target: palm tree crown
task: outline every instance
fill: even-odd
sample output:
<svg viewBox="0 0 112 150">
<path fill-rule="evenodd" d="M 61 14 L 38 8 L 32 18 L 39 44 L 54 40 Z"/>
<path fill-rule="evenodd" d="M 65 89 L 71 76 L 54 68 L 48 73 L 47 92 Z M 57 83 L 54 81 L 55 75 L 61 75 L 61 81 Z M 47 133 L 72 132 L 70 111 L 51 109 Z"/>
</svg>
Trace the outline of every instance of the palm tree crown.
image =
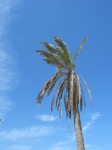
<svg viewBox="0 0 112 150">
<path fill-rule="evenodd" d="M 56 43 L 56 46 L 48 43 L 46 42 L 41 42 L 44 46 L 46 49 L 46 51 L 41 50 L 37 50 L 35 51 L 39 53 L 44 57 L 44 61 L 48 64 L 56 66 L 57 71 L 56 72 L 54 76 L 47 80 L 39 94 L 36 100 L 38 105 L 40 105 L 41 101 L 47 91 L 47 96 L 49 95 L 55 85 L 57 81 L 60 77 L 63 77 L 56 90 L 54 94 L 54 95 L 51 106 L 51 111 L 53 110 L 53 106 L 55 98 L 56 95 L 55 108 L 56 106 L 59 111 L 60 109 L 60 118 L 61 116 L 61 108 L 62 96 L 64 99 L 64 101 L 66 113 L 67 117 L 71 118 L 71 112 L 72 110 L 77 108 L 79 103 L 80 105 L 80 110 L 82 110 L 83 103 L 84 101 L 84 106 L 86 106 L 86 104 L 83 90 L 81 84 L 80 85 L 79 75 L 72 70 L 76 67 L 76 65 L 75 63 L 80 51 L 82 48 L 87 39 L 87 38 L 84 39 L 78 49 L 72 62 L 72 56 L 68 50 L 67 46 L 66 45 L 58 36 L 54 36 L 54 39 Z M 86 86 L 87 87 L 91 102 L 93 103 L 92 101 L 92 97 L 87 83 L 83 76 L 80 77 L 83 79 Z M 75 103 L 72 102 L 75 101 Z"/>
<path fill-rule="evenodd" d="M 37 104 L 40 105 L 41 102 L 46 92 L 47 92 L 47 96 L 48 96 L 54 87 L 59 78 L 63 78 L 62 79 L 59 84 L 55 91 L 51 105 L 51 111 L 53 111 L 53 106 L 55 101 L 55 107 L 60 113 L 60 118 L 62 117 L 61 112 L 61 107 L 62 99 L 64 99 L 64 103 L 66 112 L 66 115 L 68 119 L 71 118 L 71 114 L 73 113 L 74 119 L 74 124 L 76 133 L 76 137 L 78 150 L 84 150 L 84 144 L 83 140 L 81 124 L 80 121 L 79 110 L 78 106 L 80 105 L 80 109 L 82 112 L 82 109 L 83 103 L 85 107 L 86 105 L 86 103 L 83 90 L 81 85 L 80 83 L 79 76 L 74 70 L 76 66 L 76 61 L 80 51 L 82 48 L 87 39 L 87 38 L 84 39 L 77 50 L 74 58 L 72 60 L 72 56 L 68 49 L 66 45 L 58 36 L 54 36 L 54 38 L 56 45 L 53 45 L 46 42 L 41 42 L 44 46 L 46 50 L 36 50 L 36 52 L 37 52 L 44 57 L 44 61 L 48 64 L 56 66 L 56 72 L 54 76 L 53 76 L 49 79 L 47 81 L 44 85 L 36 99 Z M 92 105 L 93 103 L 91 94 L 87 83 L 83 76 L 80 77 L 83 79 L 88 91 Z M 80 140 L 82 140 L 82 146 L 80 146 Z M 79 135 L 79 133 L 81 136 L 81 138 L 77 138 L 80 137 Z M 77 129 L 77 126 L 81 127 Z M 78 121 L 77 119 L 78 117 Z M 78 129 L 78 133 L 77 131 Z"/>
</svg>

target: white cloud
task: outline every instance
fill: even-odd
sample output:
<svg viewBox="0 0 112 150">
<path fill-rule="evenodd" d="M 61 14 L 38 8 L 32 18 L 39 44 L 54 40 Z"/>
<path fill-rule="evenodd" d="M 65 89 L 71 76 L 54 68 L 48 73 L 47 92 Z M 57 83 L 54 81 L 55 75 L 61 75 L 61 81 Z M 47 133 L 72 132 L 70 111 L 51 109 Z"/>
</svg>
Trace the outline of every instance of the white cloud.
<svg viewBox="0 0 112 150">
<path fill-rule="evenodd" d="M 0 50 L 0 89 L 1 91 L 5 91 L 10 89 L 14 87 L 14 82 L 16 82 L 16 76 L 17 74 L 15 72 L 13 68 L 14 68 L 14 62 L 10 55 L 5 52 L 6 51 Z"/>
<path fill-rule="evenodd" d="M 18 0 L 17 1 L 7 0 L 0 0 L 0 90 L 5 91 L 3 90 L 8 90 L 15 84 L 13 84 L 16 79 L 15 80 L 16 74 L 14 68 L 15 67 L 15 63 L 11 55 L 9 55 L 10 51 L 10 45 L 6 42 L 8 39 L 6 37 L 7 34 L 6 34 L 8 30 L 7 29 L 9 21 L 12 17 L 11 11 L 13 7 L 14 7 L 16 3 L 17 5 Z M 3 38 L 4 36 L 5 34 L 5 38 Z"/>
<path fill-rule="evenodd" d="M 13 18 L 15 14 L 11 14 L 13 13 L 11 12 L 15 5 L 16 6 L 20 0 L 13 1 L 11 0 L 0 0 L 0 117 L 4 115 L 7 109 L 8 110 L 10 106 L 9 98 L 8 100 L 6 93 L 4 93 L 4 92 L 16 87 L 17 81 L 17 76 L 18 76 L 16 72 L 17 72 L 15 68 L 16 68 L 16 65 L 14 59 L 12 55 L 10 55 L 11 50 L 10 47 L 13 47 L 7 43 L 10 43 L 9 38 L 7 38 L 8 28 L 8 24 L 12 18 Z M 6 96 L 3 96 L 4 95 Z"/>
<path fill-rule="evenodd" d="M 3 35 L 6 31 L 6 27 L 8 23 L 11 18 L 10 14 L 12 9 L 13 8 L 16 3 L 17 5 L 18 0 L 14 1 L 10 0 L 0 0 L 0 37 L 3 36 Z"/>
<path fill-rule="evenodd" d="M 91 145 L 85 144 L 85 148 L 87 149 L 93 146 Z"/>
<path fill-rule="evenodd" d="M 72 150 L 73 149 L 71 145 L 74 141 L 75 143 L 75 134 L 74 132 L 74 136 L 72 136 L 67 139 L 65 140 L 67 141 L 61 141 L 57 143 L 52 146 L 51 147 L 52 150 Z"/>
<path fill-rule="evenodd" d="M 53 116 L 54 115 L 49 115 L 45 114 L 43 115 L 37 115 L 36 118 L 41 120 L 42 121 L 54 121 L 58 118 Z"/>
<path fill-rule="evenodd" d="M 87 131 L 92 125 L 96 119 L 97 119 L 102 116 L 99 114 L 99 112 L 98 112 L 94 114 L 92 114 L 90 122 L 89 120 L 84 127 L 82 127 L 83 132 Z"/>
<path fill-rule="evenodd" d="M 14 145 L 10 147 L 9 150 L 31 150 L 31 147 L 26 146 L 22 145 Z"/>
<path fill-rule="evenodd" d="M 12 104 L 8 99 L 6 96 L 0 96 L 0 118 L 3 118 L 4 114 L 11 108 Z"/>
<path fill-rule="evenodd" d="M 49 126 L 32 126 L 32 127 L 21 129 L 13 129 L 9 131 L 4 131 L 0 132 L 0 138 L 5 139 L 11 140 L 15 140 L 23 138 L 29 138 L 40 137 L 49 135 L 55 132 L 57 129 Z"/>
<path fill-rule="evenodd" d="M 66 146 L 61 147 L 63 146 L 57 146 L 51 150 L 71 150 L 74 149 Z"/>
<path fill-rule="evenodd" d="M 91 115 L 93 116 L 91 117 L 94 122 L 97 118 L 98 118 L 102 116 L 103 115 L 99 114 L 99 112 L 96 113 Z"/>
</svg>

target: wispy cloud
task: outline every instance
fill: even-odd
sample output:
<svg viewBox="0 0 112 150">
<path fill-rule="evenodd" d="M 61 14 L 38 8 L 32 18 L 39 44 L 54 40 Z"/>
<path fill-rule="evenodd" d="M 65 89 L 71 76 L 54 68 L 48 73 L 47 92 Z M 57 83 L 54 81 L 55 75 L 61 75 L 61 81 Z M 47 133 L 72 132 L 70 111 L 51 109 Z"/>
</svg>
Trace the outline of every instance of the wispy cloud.
<svg viewBox="0 0 112 150">
<path fill-rule="evenodd" d="M 14 62 L 12 58 L 8 53 L 3 50 L 0 49 L 0 89 L 1 91 L 5 91 L 13 88 L 14 86 L 14 80 L 16 83 L 16 74 L 13 68 L 14 68 Z"/>
<path fill-rule="evenodd" d="M 6 96 L 0 96 L 0 118 L 3 118 L 4 114 L 11 108 L 13 104 L 10 102 Z"/>
<path fill-rule="evenodd" d="M 9 90 L 13 88 L 14 88 L 17 83 L 17 75 L 16 70 L 15 61 L 12 55 L 10 55 L 10 51 L 13 51 L 9 48 L 11 47 L 13 47 L 6 43 L 11 43 L 9 42 L 9 38 L 7 39 L 8 28 L 8 24 L 13 17 L 11 12 L 14 7 L 17 3 L 18 5 L 19 0 L 14 1 L 10 0 L 0 0 L 0 106 L 0 116 L 1 118 L 1 113 L 4 114 L 5 112 L 9 107 L 10 103 L 7 97 L 6 93 L 4 93 L 4 92 Z M 3 98 L 3 93 L 5 96 L 5 98 Z"/>
<path fill-rule="evenodd" d="M 91 120 L 87 122 L 85 126 L 82 128 L 83 132 L 87 131 L 92 125 L 95 121 L 96 120 L 100 117 L 101 117 L 101 113 L 100 115 L 98 111 L 97 113 L 93 114 L 92 113 Z"/>
<path fill-rule="evenodd" d="M 75 132 L 74 135 L 70 137 L 66 138 L 66 140 L 60 141 L 58 143 L 51 145 L 51 150 L 72 150 L 73 149 L 72 144 L 73 143 L 75 142 Z M 66 135 L 66 137 L 67 137 L 67 136 Z"/>
<path fill-rule="evenodd" d="M 51 149 L 54 150 L 71 150 L 74 149 L 69 147 L 71 146 L 57 146 Z"/>
<path fill-rule="evenodd" d="M 7 29 L 6 31 L 6 27 L 11 18 L 11 15 L 10 14 L 12 9 L 19 0 L 14 1 L 10 0 L 0 0 L 0 37 L 4 35 L 5 32 L 6 34 Z"/>
<path fill-rule="evenodd" d="M 21 129 L 13 129 L 9 131 L 4 131 L 0 132 L 0 138 L 5 139 L 11 140 L 15 140 L 25 138 L 29 138 L 40 137 L 47 136 L 55 132 L 57 129 L 49 126 L 32 126 L 32 127 Z"/>
<path fill-rule="evenodd" d="M 38 115 L 37 114 L 36 119 L 40 119 L 42 121 L 47 121 L 45 122 L 50 121 L 51 122 L 57 120 L 57 117 L 56 117 L 52 115 L 42 114 L 44 115 Z"/>
<path fill-rule="evenodd" d="M 9 150 L 31 150 L 31 147 L 30 147 L 23 145 L 14 145 L 10 147 Z"/>
<path fill-rule="evenodd" d="M 15 62 L 12 57 L 9 53 L 10 53 L 10 46 L 6 41 L 8 40 L 6 34 L 8 30 L 8 25 L 9 21 L 12 17 L 11 12 L 12 9 L 18 1 L 18 0 L 16 2 L 11 0 L 0 0 L 0 90 L 5 91 L 5 90 L 9 90 L 14 84 L 13 84 L 16 79 L 15 80 L 16 74 L 14 69 L 15 65 Z M 5 38 L 2 37 L 6 36 L 5 37 Z"/>
<path fill-rule="evenodd" d="M 91 145 L 85 144 L 85 148 L 87 149 L 93 146 Z"/>
</svg>

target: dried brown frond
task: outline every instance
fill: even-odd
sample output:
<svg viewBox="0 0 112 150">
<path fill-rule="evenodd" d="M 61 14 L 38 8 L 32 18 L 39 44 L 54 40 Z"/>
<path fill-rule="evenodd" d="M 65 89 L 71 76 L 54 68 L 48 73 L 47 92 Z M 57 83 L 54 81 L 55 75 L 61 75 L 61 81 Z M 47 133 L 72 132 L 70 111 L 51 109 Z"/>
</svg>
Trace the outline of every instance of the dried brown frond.
<svg viewBox="0 0 112 150">
<path fill-rule="evenodd" d="M 61 93 L 62 94 L 63 93 L 64 85 L 64 84 L 66 80 L 66 77 L 68 76 L 65 76 L 60 83 L 59 86 L 56 99 L 55 108 L 57 108 L 57 105 L 58 99 Z"/>
<path fill-rule="evenodd" d="M 60 71 L 59 69 L 57 73 L 56 71 L 56 74 L 52 77 L 45 83 L 38 96 L 36 100 L 36 101 L 39 106 L 47 90 L 49 90 L 50 87 L 51 88 L 51 83 L 53 82 L 53 78 L 54 79 L 59 75 L 60 75 L 57 79 L 58 81 L 58 78 L 62 75 L 62 71 L 60 68 Z M 52 86 L 52 88 L 53 88 L 53 87 Z M 50 89 L 51 90 L 53 89 Z"/>
<path fill-rule="evenodd" d="M 52 78 L 50 82 L 49 88 L 47 92 L 47 97 L 49 95 L 56 83 L 59 78 L 65 74 L 66 73 L 63 73 L 62 69 L 61 69 L 57 70 L 57 71 L 53 77 Z"/>
<path fill-rule="evenodd" d="M 78 56 L 83 46 L 87 40 L 87 38 L 85 38 L 82 42 L 77 50 L 77 51 L 73 60 L 73 65 L 77 59 Z"/>
<path fill-rule="evenodd" d="M 86 81 L 82 75 L 80 75 L 84 82 L 87 88 L 87 90 L 89 94 L 90 99 L 93 106 L 93 102 L 90 90 L 88 85 Z"/>
<path fill-rule="evenodd" d="M 82 100 L 84 104 L 85 108 L 86 106 L 86 102 L 84 92 L 82 86 L 80 85 L 81 86 L 81 90 Z"/>
<path fill-rule="evenodd" d="M 50 79 L 44 84 L 44 85 L 36 99 L 37 105 L 40 105 L 41 102 L 45 94 L 45 93 L 49 87 Z"/>
<path fill-rule="evenodd" d="M 59 87 L 59 85 L 55 91 L 52 102 L 51 107 L 51 113 L 53 110 L 53 106 L 55 98 L 56 93 Z"/>
<path fill-rule="evenodd" d="M 62 112 L 61 108 L 62 98 L 60 101 L 60 119 L 62 119 Z"/>
</svg>

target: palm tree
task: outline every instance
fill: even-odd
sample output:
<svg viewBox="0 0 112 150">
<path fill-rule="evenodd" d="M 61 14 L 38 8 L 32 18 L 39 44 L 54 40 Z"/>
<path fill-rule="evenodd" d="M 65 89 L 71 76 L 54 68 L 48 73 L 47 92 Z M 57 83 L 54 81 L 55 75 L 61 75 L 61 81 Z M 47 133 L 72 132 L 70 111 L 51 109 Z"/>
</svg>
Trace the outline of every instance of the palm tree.
<svg viewBox="0 0 112 150">
<path fill-rule="evenodd" d="M 86 103 L 83 90 L 81 84 L 80 85 L 79 74 L 75 72 L 74 71 L 74 70 L 76 66 L 76 61 L 80 51 L 82 48 L 87 39 L 87 38 L 84 39 L 78 49 L 73 60 L 72 61 L 72 56 L 68 50 L 68 49 L 66 45 L 58 36 L 54 36 L 54 39 L 56 43 L 56 45 L 53 45 L 46 42 L 41 42 L 44 46 L 46 50 L 47 51 L 41 50 L 36 50 L 36 52 L 37 52 L 44 57 L 44 61 L 48 64 L 56 66 L 56 72 L 54 76 L 53 76 L 49 79 L 47 81 L 44 85 L 37 97 L 36 101 L 39 106 L 41 102 L 46 92 L 47 92 L 47 96 L 50 94 L 55 85 L 59 78 L 60 79 L 61 77 L 61 80 L 55 91 L 51 105 L 51 111 L 53 111 L 53 106 L 55 101 L 55 107 L 60 113 L 60 118 L 62 117 L 61 113 L 61 109 L 62 99 L 64 100 L 64 104 L 67 118 L 70 119 L 71 119 L 71 115 L 73 112 L 73 117 L 75 130 L 77 146 L 77 150 L 85 150 L 81 123 L 79 109 L 82 111 L 83 103 L 85 107 L 86 105 Z M 92 97 L 87 83 L 83 76 L 80 77 L 83 79 L 88 91 L 92 104 L 93 104 Z"/>
</svg>

